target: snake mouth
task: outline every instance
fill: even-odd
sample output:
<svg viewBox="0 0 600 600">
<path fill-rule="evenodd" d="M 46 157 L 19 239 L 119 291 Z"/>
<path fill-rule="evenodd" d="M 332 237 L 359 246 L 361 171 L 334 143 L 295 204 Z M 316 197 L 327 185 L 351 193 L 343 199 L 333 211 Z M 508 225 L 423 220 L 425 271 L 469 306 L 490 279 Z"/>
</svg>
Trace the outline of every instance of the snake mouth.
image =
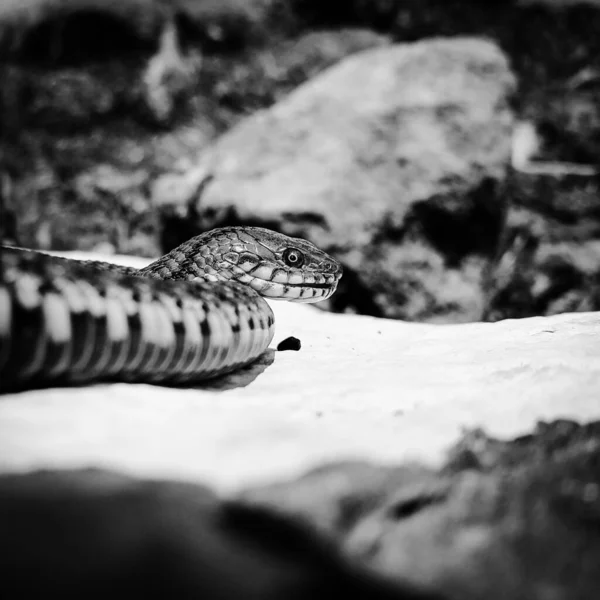
<svg viewBox="0 0 600 600">
<path fill-rule="evenodd" d="M 337 286 L 337 282 L 329 283 L 312 283 L 308 282 L 300 283 L 282 283 L 256 278 L 254 278 L 246 283 L 261 295 L 271 300 L 279 300 L 308 303 L 321 301 L 331 296 L 335 291 Z"/>
<path fill-rule="evenodd" d="M 287 293 L 292 292 L 289 296 L 285 294 L 282 299 L 297 302 L 310 303 L 325 300 L 333 295 L 337 288 L 337 280 L 329 284 L 322 283 L 318 284 L 306 283 L 308 284 L 287 285 Z"/>
<path fill-rule="evenodd" d="M 330 283 L 299 283 L 295 284 L 287 283 L 286 286 L 293 288 L 304 288 L 323 289 L 328 290 L 335 286 Z"/>
</svg>

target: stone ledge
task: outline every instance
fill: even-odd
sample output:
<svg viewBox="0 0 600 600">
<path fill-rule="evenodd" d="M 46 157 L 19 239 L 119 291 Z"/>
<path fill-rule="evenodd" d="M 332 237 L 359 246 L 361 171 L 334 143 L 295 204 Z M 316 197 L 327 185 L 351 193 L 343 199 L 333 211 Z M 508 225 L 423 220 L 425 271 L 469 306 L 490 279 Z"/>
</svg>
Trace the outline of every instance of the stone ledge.
<svg viewBox="0 0 600 600">
<path fill-rule="evenodd" d="M 564 418 L 583 420 L 600 419 L 600 313 L 580 313 L 486 323 L 450 325 L 417 324 L 362 316 L 331 314 L 310 306 L 271 302 L 276 315 L 276 334 L 271 348 L 290 335 L 302 340 L 300 352 L 271 352 L 255 366 L 202 388 L 176 389 L 140 384 L 108 384 L 82 388 L 61 388 L 6 395 L 0 401 L 0 471 L 91 466 L 118 468 L 137 475 L 184 477 L 227 490 L 297 474 L 324 461 L 358 458 L 394 463 L 413 458 L 437 464 L 464 428 L 482 427 L 495 436 L 515 436 L 532 429 L 537 421 Z M 138 267 L 149 261 L 111 256 L 111 260 Z"/>
</svg>

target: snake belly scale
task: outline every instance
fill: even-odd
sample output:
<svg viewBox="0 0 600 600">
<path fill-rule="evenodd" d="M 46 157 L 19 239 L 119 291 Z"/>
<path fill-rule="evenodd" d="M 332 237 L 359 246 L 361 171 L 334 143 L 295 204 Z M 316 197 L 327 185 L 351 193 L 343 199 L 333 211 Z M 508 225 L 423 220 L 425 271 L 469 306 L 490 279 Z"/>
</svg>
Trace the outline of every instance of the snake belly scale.
<svg viewBox="0 0 600 600">
<path fill-rule="evenodd" d="M 326 299 L 334 293 L 342 273 L 341 264 L 309 242 L 256 227 L 228 227 L 210 231 L 193 238 L 142 269 L 137 269 L 96 261 L 77 261 L 19 248 L 1 247 L 0 270 L 0 392 L 75 383 L 84 384 L 103 380 L 178 384 L 198 382 L 230 372 L 253 362 L 267 349 L 274 335 L 274 315 L 265 298 L 303 302 L 315 302 Z"/>
</svg>

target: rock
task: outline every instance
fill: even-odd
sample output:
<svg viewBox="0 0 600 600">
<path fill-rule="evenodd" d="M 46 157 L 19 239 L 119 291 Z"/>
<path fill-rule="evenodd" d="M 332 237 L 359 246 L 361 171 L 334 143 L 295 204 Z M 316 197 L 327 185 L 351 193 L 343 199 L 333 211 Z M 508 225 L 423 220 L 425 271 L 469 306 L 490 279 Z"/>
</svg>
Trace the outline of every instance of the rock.
<svg viewBox="0 0 600 600">
<path fill-rule="evenodd" d="M 118 252 L 149 256 L 158 254 L 161 246 L 156 207 L 148 203 L 148 190 L 157 175 L 201 146 L 225 127 L 222 111 L 205 96 L 205 89 L 198 89 L 204 51 L 209 44 L 213 52 L 244 48 L 250 38 L 260 38 L 273 9 L 273 0 L 214 0 L 164 2 L 160 0 L 129 0 L 105 2 L 97 0 L 72 0 L 66 3 L 49 0 L 32 0 L 26 3 L 0 2 L 0 156 L 4 195 L 7 170 L 11 180 L 10 206 L 16 223 L 5 234 L 22 246 L 43 249 L 73 249 L 88 250 L 112 245 Z M 101 170 L 113 172 L 120 186 L 129 177 L 125 197 L 110 195 L 103 180 L 97 190 L 89 185 L 81 197 L 81 179 L 91 183 Z M 229 57 L 229 66 L 241 58 Z M 138 176 L 141 169 L 145 175 L 142 182 Z"/>
<path fill-rule="evenodd" d="M 454 445 L 439 471 L 414 464 L 383 465 L 365 461 L 326 463 L 296 478 L 248 489 L 233 497 L 219 497 L 207 486 L 177 480 L 134 478 L 112 469 L 38 470 L 25 474 L 0 474 L 0 568 L 3 573 L 3 597 L 10 599 L 56 593 L 63 598 L 96 597 L 136 598 L 165 597 L 224 599 L 330 598 L 335 591 L 350 599 L 399 600 L 497 600 L 525 598 L 532 600 L 596 599 L 600 575 L 596 565 L 600 549 L 600 471 L 600 421 L 583 424 L 565 419 L 538 423 L 535 430 L 512 440 L 492 438 L 482 428 L 465 432 Z"/>
<path fill-rule="evenodd" d="M 600 309 L 600 212 L 598 208 L 598 196 L 600 192 L 600 90 L 598 73 L 590 69 L 582 69 L 569 83 L 547 89 L 540 89 L 527 100 L 514 136 L 513 171 L 507 186 L 512 201 L 508 211 L 506 227 L 498 255 L 489 278 L 490 283 L 484 318 L 490 320 Z"/>
<path fill-rule="evenodd" d="M 583 467 L 586 457 L 594 458 L 600 447 L 600 420 L 582 424 L 570 419 L 558 419 L 548 422 L 542 421 L 538 422 L 532 432 L 517 437 L 511 440 L 502 440 L 491 437 L 482 429 L 478 428 L 464 432 L 460 439 L 448 452 L 444 467 L 444 471 L 453 473 L 470 469 L 476 469 L 483 472 L 491 472 L 528 465 L 534 467 L 575 457 L 579 458 L 579 465 Z"/>
<path fill-rule="evenodd" d="M 244 370 L 199 387 L 175 388 L 138 384 L 103 384 L 83 388 L 69 387 L 2 395 L 0 401 L 0 471 L 11 472 L 41 468 L 108 467 L 147 477 L 180 477 L 204 483 L 225 494 L 280 479 L 287 480 L 328 461 L 373 461 L 388 466 L 414 459 L 432 468 L 444 463 L 447 450 L 466 429 L 481 427 L 491 436 L 505 438 L 528 434 L 539 420 L 568 419 L 586 421 L 600 419 L 600 313 L 578 313 L 497 322 L 450 325 L 421 324 L 354 315 L 330 314 L 311 306 L 272 301 L 276 329 L 271 348 L 262 360 Z M 330 495 L 341 494 L 362 476 L 360 466 L 350 467 Z M 292 336 L 302 340 L 301 352 L 274 351 L 280 341 Z M 111 255 L 110 261 L 141 268 L 150 261 Z M 298 514 L 311 503 L 308 480 L 304 500 L 298 495 Z M 77 252 L 72 258 L 99 260 L 107 257 Z M 381 480 L 373 477 L 371 486 L 377 495 Z M 327 530 L 327 514 L 319 520 Z"/>
<path fill-rule="evenodd" d="M 502 52 L 491 42 L 469 38 L 435 40 L 365 51 L 348 58 L 294 91 L 271 109 L 247 118 L 222 137 L 200 157 L 198 166 L 183 176 L 190 190 L 209 174 L 213 177 L 191 208 L 200 229 L 208 229 L 228 222 L 261 224 L 306 238 L 338 255 L 347 271 L 347 295 L 338 292 L 338 304 L 367 305 L 371 314 L 423 321 L 477 321 L 482 311 L 482 270 L 495 250 L 505 210 L 501 189 L 510 155 L 511 110 L 507 104 L 515 83 Z"/>
<path fill-rule="evenodd" d="M 445 498 L 425 506 L 405 518 L 400 518 L 393 498 L 375 515 L 368 516 L 347 540 L 356 555 L 367 557 L 383 571 L 406 577 L 416 585 L 424 583 L 434 589 L 445 589 L 449 598 L 519 598 L 543 599 L 594 598 L 600 580 L 600 574 L 596 568 L 600 547 L 598 499 L 600 495 L 600 474 L 597 468 L 600 452 L 599 421 L 584 426 L 560 421 L 541 425 L 533 434 L 503 443 L 480 434 L 475 446 L 475 456 L 484 456 L 486 446 L 504 446 L 490 466 L 489 453 L 485 472 L 477 473 L 473 463 L 458 471 Z"/>
<path fill-rule="evenodd" d="M 497 258 L 491 267 L 484 319 L 494 321 L 506 318 L 518 318 L 536 315 L 550 315 L 565 312 L 600 311 L 600 213 L 598 209 L 599 178 L 574 173 L 532 172 L 514 172 L 509 187 L 512 192 L 513 202 L 507 213 L 507 223 Z"/>
<path fill-rule="evenodd" d="M 512 440 L 493 439 L 480 429 L 465 433 L 452 449 L 441 472 L 404 466 L 390 467 L 366 463 L 332 464 L 316 469 L 299 478 L 249 491 L 243 495 L 244 500 L 284 515 L 293 515 L 309 525 L 335 534 L 348 554 L 365 561 L 375 570 L 421 589 L 443 593 L 445 598 L 466 600 L 520 598 L 566 600 L 572 598 L 595 599 L 600 578 L 596 563 L 600 550 L 600 512 L 598 502 L 600 495 L 600 420 L 584 425 L 572 421 L 561 420 L 538 424 L 534 431 Z"/>
<path fill-rule="evenodd" d="M 293 480 L 273 483 L 245 490 L 238 496 L 238 500 L 246 505 L 267 508 L 274 513 L 292 516 L 299 521 L 329 535 L 341 539 L 346 538 L 366 515 L 381 507 L 390 495 L 402 487 L 414 491 L 418 489 L 422 496 L 427 489 L 431 495 L 447 486 L 435 471 L 416 463 L 399 466 L 376 465 L 365 461 L 344 461 L 325 464 L 313 469 Z"/>
<path fill-rule="evenodd" d="M 352 555 L 363 558 L 374 568 L 429 590 L 443 590 L 451 600 L 487 598 L 491 600 L 523 597 L 540 600 L 550 597 L 560 600 L 572 598 L 591 599 L 595 597 L 600 579 L 597 563 L 600 549 L 598 498 L 600 489 L 597 465 L 600 447 L 597 437 L 595 446 L 567 459 L 546 462 L 533 468 L 520 466 L 491 475 L 466 471 L 456 475 L 446 493 L 429 501 L 416 495 L 411 501 L 412 510 L 406 513 L 407 499 L 400 495 L 400 505 L 393 495 L 379 510 L 367 516 L 348 537 L 346 547 Z"/>
<path fill-rule="evenodd" d="M 224 503 L 205 487 L 182 482 L 137 480 L 112 471 L 91 469 L 76 471 L 44 471 L 23 475 L 0 475 L 0 569 L 3 574 L 3 597 L 7 600 L 57 595 L 63 598 L 205 598 L 209 600 L 330 598 L 337 592 L 350 599 L 397 600 L 433 600 L 442 598 L 388 583 L 340 556 L 339 548 L 326 538 L 321 539 L 305 527 L 299 527 L 290 519 L 240 505 Z"/>
<path fill-rule="evenodd" d="M 519 80 L 518 114 L 531 120 L 546 137 L 541 158 L 594 162 L 598 154 L 598 71 L 594 68 L 600 12 L 588 2 L 496 2 L 484 4 L 466 0 L 450 5 L 444 0 L 429 0 L 425 10 L 420 2 L 302 2 L 282 3 L 277 0 L 177 0 L 166 5 L 159 0 L 125 0 L 121 2 L 31 0 L 0 3 L 0 56 L 0 114 L 0 160 L 10 175 L 12 196 L 3 233 L 19 245 L 42 248 L 107 248 L 149 256 L 168 249 L 216 219 L 208 213 L 197 215 L 185 203 L 199 188 L 193 177 L 191 187 L 177 175 L 174 188 L 165 180 L 240 118 L 265 107 L 339 59 L 369 47 L 439 35 L 487 35 L 507 53 Z M 480 271 L 487 258 L 467 259 L 461 268 L 447 267 L 442 257 L 419 246 L 394 254 L 395 239 L 364 260 L 370 265 L 387 260 L 386 268 L 367 270 L 366 275 L 348 270 L 345 285 L 353 293 L 334 297 L 335 308 L 370 314 L 416 315 L 423 320 L 469 319 L 472 314 L 495 318 L 598 308 L 597 275 L 577 265 L 598 257 L 589 236 L 582 257 L 577 256 L 579 240 L 565 240 L 567 252 L 540 238 L 541 250 L 530 265 L 541 273 L 504 291 L 493 285 L 483 300 L 479 292 Z M 566 210 L 558 220 L 577 218 L 574 227 L 596 226 L 589 212 L 583 219 L 572 212 L 569 204 L 596 198 L 596 180 L 523 182 L 523 188 L 510 189 L 505 196 L 533 199 L 562 196 Z M 124 207 L 101 193 L 76 202 L 79 176 L 99 167 L 114 171 L 120 179 L 141 168 L 148 177 L 138 188 L 134 176 Z M 554 208 L 538 211 L 531 219 L 556 219 Z M 159 206 L 148 203 L 148 190 L 158 189 Z M 129 212 L 128 205 L 146 203 L 146 213 Z M 411 275 L 421 264 L 430 277 Z M 506 306 L 506 297 L 515 298 L 520 306 Z M 372 282 L 378 275 L 388 277 L 389 283 Z M 69 227 L 65 214 L 71 214 L 77 227 Z M 233 222 L 239 217 L 234 212 L 225 215 Z M 406 271 L 402 285 L 396 273 Z M 459 230 L 452 243 L 465 237 Z M 388 302 L 391 286 L 395 304 Z M 553 254 L 546 266 L 544 254 Z"/>
<path fill-rule="evenodd" d="M 285 42 L 281 59 L 286 78 L 298 81 L 298 76 L 302 73 L 307 73 L 312 76 L 316 75 L 326 67 L 331 66 L 347 56 L 376 47 L 390 45 L 390 38 L 366 28 L 341 28 L 339 29 L 310 31 L 291 41 Z"/>
<path fill-rule="evenodd" d="M 560 161 L 574 164 L 594 166 L 600 168 L 600 94 L 600 72 L 591 69 L 583 69 L 561 85 L 538 89 L 528 95 L 524 101 L 521 117 L 535 123 L 541 139 L 541 146 L 537 149 L 535 159 L 543 161 Z"/>
<path fill-rule="evenodd" d="M 311 31 L 293 39 L 276 42 L 263 49 L 259 49 L 245 61 L 223 63 L 225 58 L 217 56 L 206 58 L 203 76 L 206 83 L 214 79 L 214 84 L 205 91 L 223 106 L 228 106 L 235 111 L 253 112 L 268 107 L 286 95 L 296 87 L 347 56 L 370 48 L 390 44 L 389 38 L 366 29 L 345 29 L 335 30 Z"/>
</svg>

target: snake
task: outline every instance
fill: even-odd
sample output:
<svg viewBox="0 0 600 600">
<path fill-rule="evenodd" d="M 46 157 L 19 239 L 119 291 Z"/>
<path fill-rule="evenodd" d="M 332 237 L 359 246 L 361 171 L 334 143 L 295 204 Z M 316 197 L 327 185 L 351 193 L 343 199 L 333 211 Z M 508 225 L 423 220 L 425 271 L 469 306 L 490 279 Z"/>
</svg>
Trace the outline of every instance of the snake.
<svg viewBox="0 0 600 600">
<path fill-rule="evenodd" d="M 133 382 L 173 385 L 194 384 L 244 368 L 258 359 L 268 348 L 274 336 L 274 312 L 266 299 L 310 303 L 326 300 L 335 292 L 343 271 L 338 261 L 305 239 L 291 237 L 265 228 L 245 226 L 217 228 L 197 235 L 140 269 L 96 260 L 79 260 L 14 246 L 0 246 L 0 393 L 63 385 L 86 385 L 104 381 Z"/>
</svg>

